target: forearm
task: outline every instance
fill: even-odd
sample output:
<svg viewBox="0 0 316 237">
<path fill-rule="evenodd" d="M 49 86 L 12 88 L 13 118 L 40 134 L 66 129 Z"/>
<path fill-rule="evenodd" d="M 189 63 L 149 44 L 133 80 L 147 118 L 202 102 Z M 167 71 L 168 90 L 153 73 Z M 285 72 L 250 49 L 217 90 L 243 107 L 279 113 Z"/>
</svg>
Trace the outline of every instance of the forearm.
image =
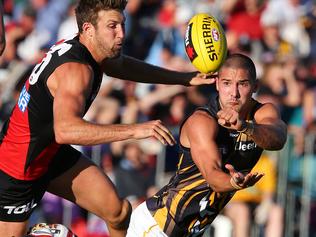
<svg viewBox="0 0 316 237">
<path fill-rule="evenodd" d="M 95 124 L 82 120 L 77 120 L 70 123 L 64 122 L 60 123 L 54 127 L 55 133 L 55 138 L 57 143 L 62 144 L 87 145 L 95 145 L 99 144 L 112 142 L 129 139 L 133 138 L 133 126 L 120 124 L 116 125 L 101 125 Z"/>
<path fill-rule="evenodd" d="M 277 150 L 282 149 L 286 141 L 287 135 L 287 130 L 286 126 L 283 122 L 279 122 L 276 124 L 258 124 L 254 122 L 247 122 L 246 124 L 247 128 L 245 132 L 247 135 L 251 136 L 251 137 L 258 146 L 264 149 L 269 150 Z"/>
<path fill-rule="evenodd" d="M 128 80 L 145 83 L 160 84 L 175 84 L 189 86 L 190 84 L 190 80 L 195 76 L 196 72 L 185 73 L 181 72 L 173 71 L 169 70 L 149 64 L 139 60 L 123 55 L 119 59 L 113 60 L 106 60 L 104 63 L 104 71 L 107 75 L 121 79 Z"/>
<path fill-rule="evenodd" d="M 207 172 L 209 173 L 204 175 L 204 176 L 208 184 L 209 184 L 213 191 L 221 193 L 224 192 L 236 191 L 236 189 L 232 186 L 230 181 L 231 177 L 230 175 L 220 170 L 214 170 L 211 172 Z"/>
</svg>

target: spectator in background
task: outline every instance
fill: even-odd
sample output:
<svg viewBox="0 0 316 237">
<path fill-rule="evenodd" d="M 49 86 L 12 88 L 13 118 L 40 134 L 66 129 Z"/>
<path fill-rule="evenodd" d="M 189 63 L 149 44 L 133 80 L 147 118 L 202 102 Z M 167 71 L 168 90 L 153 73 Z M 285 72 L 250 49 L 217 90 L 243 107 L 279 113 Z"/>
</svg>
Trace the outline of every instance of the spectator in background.
<svg viewBox="0 0 316 237">
<path fill-rule="evenodd" d="M 75 8 L 78 1 L 79 0 L 71 0 L 70 4 L 68 9 L 66 18 L 64 19 L 63 20 L 60 25 L 58 31 L 57 39 L 58 41 L 62 39 L 67 39 L 77 33 L 78 33 L 78 27 L 76 23 L 75 12 Z"/>
<path fill-rule="evenodd" d="M 289 131 L 294 133 L 295 149 L 296 153 L 299 155 L 303 154 L 304 145 L 303 141 L 304 137 L 302 101 L 302 94 L 304 90 L 304 85 L 297 80 L 296 74 L 297 62 L 293 55 L 288 55 L 283 63 L 278 62 L 266 63 L 263 72 L 264 74 L 260 80 L 260 84 L 257 96 L 258 101 L 263 103 L 270 102 L 277 106 L 280 110 L 282 119 L 286 122 Z"/>
<path fill-rule="evenodd" d="M 283 106 L 296 106 L 300 104 L 301 100 L 299 86 L 296 80 L 295 73 L 295 68 L 288 64 L 282 64 L 278 62 L 271 62 L 273 63 L 266 64 L 263 71 L 264 71 L 263 77 L 260 80 L 260 85 L 259 89 L 257 93 L 257 98 L 260 102 L 264 103 L 268 102 L 272 103 L 278 107 L 282 113 Z"/>
<path fill-rule="evenodd" d="M 274 16 L 270 16 L 269 14 L 262 14 L 260 21 L 262 28 L 262 38 L 258 46 L 258 50 L 256 53 L 256 58 L 261 62 L 265 64 L 271 63 L 274 61 L 283 61 L 295 53 L 293 45 L 283 39 L 280 33 L 280 23 L 278 18 Z"/>
<path fill-rule="evenodd" d="M 293 45 L 295 54 L 298 57 L 305 57 L 309 55 L 310 51 L 310 39 L 302 22 L 302 18 L 306 12 L 300 0 L 279 0 L 275 1 L 268 1 L 265 9 L 263 13 L 263 17 L 266 18 L 275 19 L 279 23 L 281 38 Z"/>
<path fill-rule="evenodd" d="M 160 20 L 159 24 L 161 27 L 157 29 L 157 33 L 154 40 L 149 49 L 148 54 L 145 61 L 154 65 L 160 66 L 171 69 L 175 70 L 184 71 L 190 71 L 194 69 L 187 56 L 184 47 L 184 43 L 183 41 L 188 22 L 194 13 L 190 6 L 185 4 L 181 5 L 176 5 L 175 1 L 171 1 L 167 0 L 165 4 L 169 7 L 166 9 L 160 9 Z M 138 84 L 136 90 L 137 95 L 141 97 L 145 96 L 150 90 L 151 86 L 147 84 Z M 170 8 L 176 8 L 172 10 L 172 15 L 170 12 Z"/>
<path fill-rule="evenodd" d="M 115 169 L 115 177 L 114 182 L 117 188 L 119 196 L 123 198 L 128 198 L 129 200 L 133 200 L 132 205 L 134 208 L 151 195 L 157 191 L 155 188 L 155 168 L 150 161 L 150 156 L 144 152 L 144 150 L 139 142 L 125 142 L 123 146 L 123 155 L 121 160 L 118 165 Z"/>
<path fill-rule="evenodd" d="M 226 25 L 226 35 L 228 44 L 228 48 L 233 52 L 238 53 L 238 45 L 243 41 L 247 41 L 251 43 L 255 42 L 260 40 L 262 36 L 262 30 L 260 22 L 260 18 L 263 10 L 265 1 L 255 0 L 231 0 L 223 2 L 223 10 L 227 16 Z"/>
<path fill-rule="evenodd" d="M 126 42 L 123 49 L 123 52 L 128 55 L 135 57 L 139 59 L 145 59 L 148 53 L 149 48 L 153 41 L 157 32 L 157 25 L 156 18 L 158 10 L 159 10 L 163 0 L 152 0 L 148 1 L 136 0 L 129 0 L 125 13 L 126 14 L 127 22 Z"/>
<path fill-rule="evenodd" d="M 237 35 L 238 38 L 242 37 L 246 37 L 252 40 L 260 40 L 262 36 L 262 31 L 260 21 L 261 14 L 264 6 L 264 1 L 256 0 L 238 0 L 233 7 L 229 13 L 229 16 L 227 20 L 227 31 Z"/>
<path fill-rule="evenodd" d="M 37 18 L 36 17 L 36 10 L 31 6 L 33 5 L 25 5 L 20 17 L 17 21 L 10 21 L 6 24 L 7 44 L 7 48 L 4 54 L 3 62 L 4 66 L 7 64 L 9 64 L 13 61 L 17 60 L 21 60 L 21 59 L 17 51 L 20 44 L 24 42 L 29 35 L 35 30 Z"/>
<path fill-rule="evenodd" d="M 70 5 L 70 0 L 29 0 L 32 7 L 36 10 L 36 14 L 37 20 L 35 29 L 26 37 L 24 41 L 19 44 L 17 50 L 19 57 L 23 60 L 31 64 L 37 63 L 43 56 L 42 50 L 46 50 L 51 46 L 56 43 L 57 39 L 58 29 L 60 24 L 68 9 L 69 3 Z"/>
<path fill-rule="evenodd" d="M 96 99 L 88 113 L 86 114 L 85 119 L 92 121 L 95 123 L 106 124 L 110 125 L 111 124 L 120 123 L 120 104 L 118 100 L 112 97 L 108 96 L 109 97 L 99 97 Z M 83 146 L 82 149 L 83 153 L 90 157 L 97 165 L 102 167 L 104 172 L 112 179 L 113 175 L 112 163 L 117 161 L 113 160 L 112 144 L 110 143 L 106 143 L 93 146 Z"/>
<path fill-rule="evenodd" d="M 184 4 L 177 7 L 177 5 L 174 6 L 175 10 L 172 16 L 169 16 L 168 25 L 164 27 L 165 22 L 161 19 L 160 23 L 162 26 L 158 32 L 154 41 L 150 48 L 149 53 L 146 59 L 147 62 L 158 66 L 164 66 L 162 67 L 172 68 L 172 60 L 178 57 L 186 61 L 182 63 L 187 65 L 187 69 L 192 69 L 189 65 L 189 61 L 184 49 L 184 45 L 183 41 L 188 22 L 194 14 L 194 11 L 187 5 Z M 176 4 L 173 1 L 170 3 Z M 183 68 L 179 70 L 186 70 Z M 163 15 L 163 13 L 160 14 Z"/>
</svg>

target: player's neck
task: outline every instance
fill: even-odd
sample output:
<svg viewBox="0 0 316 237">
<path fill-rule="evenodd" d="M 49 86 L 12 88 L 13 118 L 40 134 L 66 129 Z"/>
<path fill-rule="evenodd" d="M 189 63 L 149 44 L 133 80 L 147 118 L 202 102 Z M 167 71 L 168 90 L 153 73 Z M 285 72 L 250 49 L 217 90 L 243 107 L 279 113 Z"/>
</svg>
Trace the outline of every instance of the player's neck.
<svg viewBox="0 0 316 237">
<path fill-rule="evenodd" d="M 85 35 L 84 34 L 80 34 L 79 37 L 79 42 L 85 46 L 88 50 L 94 59 L 98 64 L 102 64 L 101 63 L 104 59 L 105 58 L 101 56 L 96 48 L 93 43 L 91 39 Z"/>
</svg>

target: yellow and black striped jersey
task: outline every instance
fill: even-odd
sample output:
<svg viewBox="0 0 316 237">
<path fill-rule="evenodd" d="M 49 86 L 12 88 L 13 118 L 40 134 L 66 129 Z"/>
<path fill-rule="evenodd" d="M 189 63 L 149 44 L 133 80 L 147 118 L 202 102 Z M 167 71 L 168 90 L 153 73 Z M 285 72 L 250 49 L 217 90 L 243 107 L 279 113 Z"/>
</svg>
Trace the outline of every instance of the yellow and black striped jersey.
<svg viewBox="0 0 316 237">
<path fill-rule="evenodd" d="M 209 186 L 191 157 L 190 149 L 179 144 L 179 160 L 178 167 L 176 172 L 167 185 L 162 188 L 158 193 L 146 201 L 148 209 L 164 232 L 170 237 L 195 237 L 202 236 L 204 231 L 233 196 L 235 192 L 219 193 L 214 192 Z M 219 130 L 216 141 L 221 154 L 223 171 L 228 172 L 224 167 L 225 163 L 230 163 L 239 171 L 248 172 L 252 169 L 259 159 L 263 149 L 257 146 L 251 138 L 245 134 L 240 133 L 236 131 L 229 130 L 219 125 Z M 197 109 L 206 111 L 211 116 L 217 119 L 216 115 L 219 110 L 218 96 L 216 96 L 209 105 Z M 255 111 L 262 105 L 253 99 L 253 107 L 247 119 L 253 119 Z"/>
</svg>

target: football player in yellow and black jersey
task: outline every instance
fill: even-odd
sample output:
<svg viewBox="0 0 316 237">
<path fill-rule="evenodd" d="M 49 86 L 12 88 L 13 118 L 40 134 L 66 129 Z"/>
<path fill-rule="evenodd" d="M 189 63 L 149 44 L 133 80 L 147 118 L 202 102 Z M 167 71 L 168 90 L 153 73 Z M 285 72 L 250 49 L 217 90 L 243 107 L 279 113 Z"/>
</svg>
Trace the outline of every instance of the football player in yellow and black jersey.
<svg viewBox="0 0 316 237">
<path fill-rule="evenodd" d="M 136 124 L 99 124 L 82 119 L 98 93 L 104 73 L 112 77 L 138 82 L 167 84 L 194 85 L 209 84 L 213 82 L 207 75 L 195 72 L 183 72 L 173 71 L 151 65 L 121 53 L 125 37 L 125 21 L 124 10 L 128 0 L 79 0 L 75 12 L 79 32 L 74 38 L 61 40 L 49 49 L 45 56 L 34 68 L 30 76 L 26 81 L 11 114 L 0 131 L 0 236 L 11 236 L 20 237 L 25 236 L 28 220 L 35 208 L 39 206 L 40 201 L 46 191 L 73 202 L 104 220 L 107 224 L 111 237 L 125 237 L 128 226 L 131 211 L 131 207 L 128 201 L 120 198 L 112 182 L 96 164 L 83 154 L 73 148 L 70 144 L 83 145 L 94 145 L 130 139 L 139 139 L 154 137 L 164 144 L 174 145 L 174 139 L 169 130 L 158 120 L 154 120 Z"/>
<path fill-rule="evenodd" d="M 177 237 L 188 236 L 192 237 L 201 236 L 205 230 L 229 201 L 237 190 L 243 189 L 253 185 L 263 177 L 263 173 L 250 173 L 252 169 L 258 160 L 263 150 L 277 150 L 282 148 L 286 141 L 287 131 L 285 123 L 281 119 L 276 107 L 270 103 L 262 104 L 251 98 L 257 88 L 256 71 L 255 66 L 250 58 L 241 54 L 231 54 L 220 69 L 216 83 L 218 94 L 213 97 L 208 105 L 198 109 L 184 121 L 180 128 L 180 144 L 178 169 L 167 185 L 162 188 L 157 194 L 151 197 L 133 211 L 127 237 L 152 236 L 162 236 Z"/>
</svg>

